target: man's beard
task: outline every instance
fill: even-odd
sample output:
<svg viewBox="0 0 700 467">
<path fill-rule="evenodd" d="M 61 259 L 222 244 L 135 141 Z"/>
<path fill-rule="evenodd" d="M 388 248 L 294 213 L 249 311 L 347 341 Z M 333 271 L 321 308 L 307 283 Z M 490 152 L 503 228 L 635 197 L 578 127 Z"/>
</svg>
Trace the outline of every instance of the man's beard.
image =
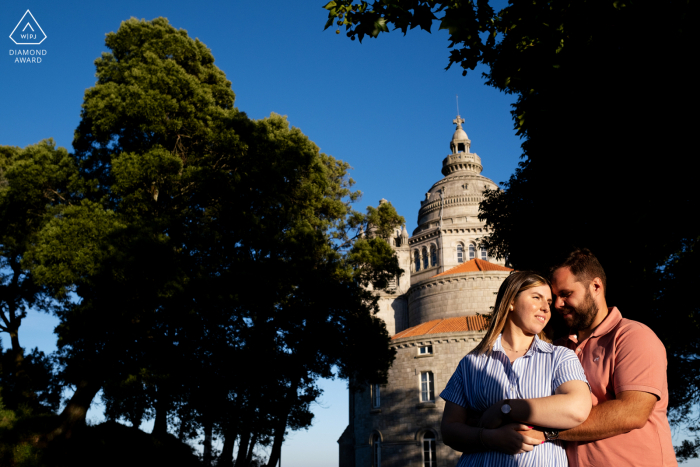
<svg viewBox="0 0 700 467">
<path fill-rule="evenodd" d="M 586 294 L 583 299 L 583 302 L 577 307 L 569 307 L 565 308 L 565 311 L 571 311 L 572 313 L 570 328 L 576 331 L 587 329 L 591 326 L 597 314 L 598 309 L 591 295 L 590 290 L 586 290 Z"/>
</svg>

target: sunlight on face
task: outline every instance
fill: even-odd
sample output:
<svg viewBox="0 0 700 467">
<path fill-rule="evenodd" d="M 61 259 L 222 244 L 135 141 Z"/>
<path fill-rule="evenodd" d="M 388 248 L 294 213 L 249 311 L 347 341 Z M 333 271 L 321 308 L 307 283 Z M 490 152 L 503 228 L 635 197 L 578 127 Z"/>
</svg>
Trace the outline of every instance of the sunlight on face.
<svg viewBox="0 0 700 467">
<path fill-rule="evenodd" d="M 512 305 L 512 309 L 509 315 L 509 319 L 526 334 L 539 334 L 551 318 L 550 306 L 552 302 L 552 296 L 551 291 L 548 285 L 543 285 L 525 290 L 518 294 Z"/>
</svg>

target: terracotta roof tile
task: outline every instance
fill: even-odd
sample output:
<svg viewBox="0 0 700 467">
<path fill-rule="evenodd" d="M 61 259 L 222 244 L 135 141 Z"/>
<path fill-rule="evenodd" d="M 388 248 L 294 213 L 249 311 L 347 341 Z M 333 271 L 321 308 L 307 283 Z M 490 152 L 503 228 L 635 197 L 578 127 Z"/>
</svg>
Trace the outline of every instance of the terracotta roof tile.
<svg viewBox="0 0 700 467">
<path fill-rule="evenodd" d="M 485 330 L 489 322 L 482 316 L 476 316 L 469 316 L 450 318 L 432 320 L 418 325 L 400 332 L 393 336 L 391 340 L 402 338 L 433 334 L 456 332 Z"/>
<path fill-rule="evenodd" d="M 480 259 L 474 259 L 461 264 L 433 277 L 435 277 L 453 274 L 470 272 L 489 271 L 512 271 L 513 269 L 509 268 Z"/>
</svg>

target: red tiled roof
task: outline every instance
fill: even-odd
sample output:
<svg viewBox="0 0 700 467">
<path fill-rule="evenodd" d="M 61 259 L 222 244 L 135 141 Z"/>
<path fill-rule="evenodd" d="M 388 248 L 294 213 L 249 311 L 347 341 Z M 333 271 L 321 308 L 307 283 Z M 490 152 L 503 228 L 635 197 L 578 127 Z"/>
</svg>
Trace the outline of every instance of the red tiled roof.
<svg viewBox="0 0 700 467">
<path fill-rule="evenodd" d="M 474 331 L 485 330 L 489 322 L 482 316 L 474 315 L 476 316 L 468 316 L 439 319 L 433 320 L 410 328 L 400 332 L 393 336 L 391 340 L 402 338 L 433 334 L 467 331 Z"/>
<path fill-rule="evenodd" d="M 461 264 L 433 277 L 435 277 L 453 274 L 470 272 L 489 271 L 512 271 L 513 269 L 502 266 L 480 259 L 474 259 Z"/>
</svg>

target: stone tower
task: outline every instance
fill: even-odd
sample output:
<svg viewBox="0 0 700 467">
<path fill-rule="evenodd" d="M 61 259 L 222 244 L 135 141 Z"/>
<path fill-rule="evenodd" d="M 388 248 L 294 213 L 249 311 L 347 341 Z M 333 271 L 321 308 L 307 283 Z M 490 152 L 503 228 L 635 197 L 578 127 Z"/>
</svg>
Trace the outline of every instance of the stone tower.
<svg viewBox="0 0 700 467">
<path fill-rule="evenodd" d="M 484 335 L 485 315 L 491 312 L 498 288 L 511 271 L 499 261 L 490 261 L 487 251 L 480 248 L 480 241 L 488 232 L 477 213 L 485 189 L 498 189 L 494 182 L 480 174 L 483 168 L 480 157 L 471 151 L 471 142 L 462 126 L 464 120 L 459 115 L 452 122 L 458 125 L 450 143 L 451 154 L 442 161 L 443 178 L 435 183 L 425 195 L 418 212 L 418 225 L 410 238 L 405 226 L 390 240 L 404 273 L 388 290 L 379 292 L 380 317 L 384 320 L 392 338 L 390 346 L 397 351 L 386 385 L 373 385 L 350 395 L 349 424 L 339 441 L 339 467 L 453 467 L 460 455 L 443 444 L 439 429 L 444 403 L 438 396 L 447 383 L 461 358 L 474 348 Z"/>
</svg>

